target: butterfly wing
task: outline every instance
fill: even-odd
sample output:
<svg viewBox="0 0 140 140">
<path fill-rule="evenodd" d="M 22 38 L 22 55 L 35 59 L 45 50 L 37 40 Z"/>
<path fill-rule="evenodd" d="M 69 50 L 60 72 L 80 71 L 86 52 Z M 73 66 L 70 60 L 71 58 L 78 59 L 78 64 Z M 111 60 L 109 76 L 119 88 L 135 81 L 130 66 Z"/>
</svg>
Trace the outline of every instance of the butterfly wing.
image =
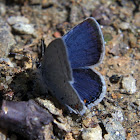
<svg viewBox="0 0 140 140">
<path fill-rule="evenodd" d="M 73 75 L 74 81 L 73 86 L 78 93 L 80 97 L 85 103 L 89 108 L 93 106 L 98 104 L 104 97 L 106 90 L 105 82 L 102 76 L 97 72 L 96 72 L 89 68 L 83 68 L 85 69 L 79 68 L 81 69 L 73 69 Z"/>
<path fill-rule="evenodd" d="M 45 83 L 45 84 L 50 91 L 51 91 L 52 95 L 56 97 L 60 102 L 60 103 L 65 105 L 70 109 L 73 111 L 76 110 L 75 113 L 78 113 L 83 114 L 85 110 L 85 106 L 83 102 L 81 101 L 79 96 L 74 89 L 71 84 L 73 78 L 72 77 L 72 72 L 67 56 L 67 52 L 65 46 L 65 45 L 62 39 L 57 39 L 53 41 L 52 41 L 47 48 L 43 59 L 42 66 L 42 78 Z M 77 110 L 76 108 L 77 106 Z"/>
<path fill-rule="evenodd" d="M 104 54 L 104 41 L 102 33 L 99 25 L 94 18 L 90 17 L 92 18 L 88 18 L 81 23 L 76 26 L 72 29 L 66 34 L 62 37 L 67 47 L 68 51 L 68 55 L 71 65 L 72 68 L 76 68 L 88 66 L 94 65 L 100 63 L 103 58 Z"/>
</svg>

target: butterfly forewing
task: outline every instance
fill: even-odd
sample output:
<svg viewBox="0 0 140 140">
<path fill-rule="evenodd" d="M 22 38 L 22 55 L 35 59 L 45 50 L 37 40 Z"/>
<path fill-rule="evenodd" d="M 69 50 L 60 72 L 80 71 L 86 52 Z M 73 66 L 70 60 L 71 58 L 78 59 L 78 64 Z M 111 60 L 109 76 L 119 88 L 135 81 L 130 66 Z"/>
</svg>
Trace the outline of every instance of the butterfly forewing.
<svg viewBox="0 0 140 140">
<path fill-rule="evenodd" d="M 76 106 L 77 107 L 76 112 L 83 112 L 84 106 L 83 102 L 80 99 L 75 90 L 72 86 L 71 84 L 72 82 L 72 73 L 71 69 L 67 56 L 67 52 L 65 46 L 65 45 L 62 39 L 56 39 L 50 43 L 46 50 L 45 55 L 43 59 L 42 66 L 42 77 L 44 82 L 47 87 L 51 92 L 60 102 L 60 103 L 65 105 L 75 110 Z"/>
<path fill-rule="evenodd" d="M 68 51 L 68 55 L 70 63 L 72 68 L 78 68 L 82 67 L 89 66 L 100 63 L 103 58 L 104 54 L 104 42 L 102 33 L 99 25 L 94 18 L 88 18 L 76 26 L 72 29 L 66 34 L 62 37 L 67 47 Z"/>
</svg>

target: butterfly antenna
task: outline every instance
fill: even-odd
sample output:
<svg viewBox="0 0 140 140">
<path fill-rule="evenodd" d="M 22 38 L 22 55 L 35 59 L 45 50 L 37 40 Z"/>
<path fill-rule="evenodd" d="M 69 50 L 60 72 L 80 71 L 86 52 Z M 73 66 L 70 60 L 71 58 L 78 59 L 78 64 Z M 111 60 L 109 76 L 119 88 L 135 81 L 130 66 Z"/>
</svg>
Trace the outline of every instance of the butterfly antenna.
<svg viewBox="0 0 140 140">
<path fill-rule="evenodd" d="M 46 46 L 44 40 L 45 39 L 41 39 L 41 50 L 42 58 L 45 54 L 45 50 Z"/>
</svg>

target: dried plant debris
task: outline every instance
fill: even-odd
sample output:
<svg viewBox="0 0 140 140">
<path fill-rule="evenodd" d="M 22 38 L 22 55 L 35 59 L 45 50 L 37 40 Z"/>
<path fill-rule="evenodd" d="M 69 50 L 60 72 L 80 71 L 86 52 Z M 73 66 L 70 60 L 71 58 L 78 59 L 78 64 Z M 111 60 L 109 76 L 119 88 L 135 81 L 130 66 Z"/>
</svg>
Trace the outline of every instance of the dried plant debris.
<svg viewBox="0 0 140 140">
<path fill-rule="evenodd" d="M 1 105 L 0 114 L 0 127 L 6 129 L 10 130 L 14 132 L 19 133 L 25 137 L 29 138 L 30 139 L 38 139 L 42 140 L 44 139 L 43 132 L 44 126 L 49 124 L 49 123 L 53 121 L 53 118 L 51 114 L 46 110 L 41 107 L 36 103 L 32 100 L 27 101 L 29 102 L 23 102 L 25 101 L 18 102 L 6 101 L 4 100 Z"/>
</svg>

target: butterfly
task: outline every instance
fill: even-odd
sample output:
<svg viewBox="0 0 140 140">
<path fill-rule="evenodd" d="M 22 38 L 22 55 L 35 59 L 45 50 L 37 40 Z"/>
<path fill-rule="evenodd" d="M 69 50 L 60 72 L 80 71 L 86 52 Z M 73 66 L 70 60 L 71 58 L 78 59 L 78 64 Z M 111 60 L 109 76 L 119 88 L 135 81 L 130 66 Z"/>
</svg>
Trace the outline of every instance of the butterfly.
<svg viewBox="0 0 140 140">
<path fill-rule="evenodd" d="M 51 42 L 46 49 L 43 59 L 41 67 L 41 74 L 43 81 L 43 83 L 52 94 L 54 96 L 58 99 L 60 103 L 66 106 L 72 112 L 82 115 L 84 114 L 87 108 L 91 109 L 90 108 L 98 104 L 104 97 L 106 92 L 106 88 L 105 81 L 102 75 L 93 68 L 98 65 L 102 62 L 105 52 L 105 48 L 103 36 L 101 29 L 98 23 L 93 17 L 89 17 L 79 24 L 72 29 L 66 34 L 62 38 L 58 38 Z"/>
</svg>

